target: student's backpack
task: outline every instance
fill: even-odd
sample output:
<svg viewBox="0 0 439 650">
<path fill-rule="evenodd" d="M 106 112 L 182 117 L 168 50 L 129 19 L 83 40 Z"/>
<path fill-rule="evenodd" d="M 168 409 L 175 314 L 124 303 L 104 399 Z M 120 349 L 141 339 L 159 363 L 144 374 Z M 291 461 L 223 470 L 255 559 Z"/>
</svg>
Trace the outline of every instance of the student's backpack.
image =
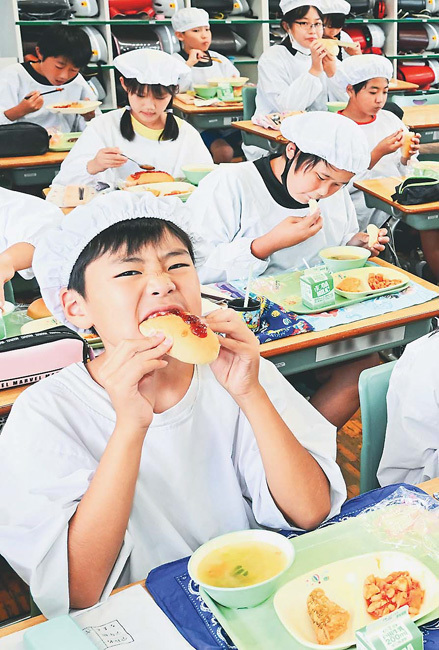
<svg viewBox="0 0 439 650">
<path fill-rule="evenodd" d="M 72 8 L 69 0 L 18 0 L 18 8 L 20 20 L 66 20 L 72 17 Z"/>
<path fill-rule="evenodd" d="M 391 198 L 402 205 L 416 205 L 430 203 L 439 201 L 439 180 L 435 178 L 419 177 L 408 177 L 399 185 L 395 188 L 395 192 Z"/>
<path fill-rule="evenodd" d="M 32 156 L 45 154 L 49 148 L 49 136 L 46 130 L 41 126 L 34 123 L 18 121 L 14 123 L 4 125 L 0 125 L 0 157 Z"/>
<path fill-rule="evenodd" d="M 12 388 L 34 383 L 52 374 L 73 363 L 82 362 L 87 362 L 91 355 L 89 346 L 82 337 L 65 326 L 60 325 L 51 329 L 12 337 L 0 340 L 0 389 Z"/>
</svg>

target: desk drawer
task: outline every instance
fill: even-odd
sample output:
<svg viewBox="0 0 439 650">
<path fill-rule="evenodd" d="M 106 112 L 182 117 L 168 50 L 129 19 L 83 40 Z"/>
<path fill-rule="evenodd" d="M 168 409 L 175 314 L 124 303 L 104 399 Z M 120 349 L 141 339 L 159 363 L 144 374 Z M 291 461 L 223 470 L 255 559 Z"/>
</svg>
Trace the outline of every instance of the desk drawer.
<svg viewBox="0 0 439 650">
<path fill-rule="evenodd" d="M 54 165 L 34 166 L 9 169 L 5 170 L 6 174 L 8 175 L 14 186 L 45 185 L 50 185 L 53 179 L 60 169 L 60 164 Z"/>
</svg>

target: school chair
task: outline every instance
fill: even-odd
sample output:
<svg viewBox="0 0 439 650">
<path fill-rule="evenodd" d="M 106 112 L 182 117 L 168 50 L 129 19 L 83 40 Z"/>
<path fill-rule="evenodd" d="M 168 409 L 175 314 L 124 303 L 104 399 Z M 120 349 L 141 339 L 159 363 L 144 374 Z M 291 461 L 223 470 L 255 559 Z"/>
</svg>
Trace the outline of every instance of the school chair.
<svg viewBox="0 0 439 650">
<path fill-rule="evenodd" d="M 242 140 L 244 145 L 249 146 L 256 146 L 269 151 L 269 153 L 275 153 L 280 150 L 282 145 L 270 141 L 265 138 L 242 131 Z M 254 114 L 256 109 L 256 87 L 252 86 L 244 86 L 242 90 L 243 110 L 243 120 L 250 120 Z"/>
<path fill-rule="evenodd" d="M 390 377 L 396 361 L 393 361 L 364 370 L 359 376 L 359 392 L 362 426 L 362 445 L 360 461 L 360 494 L 379 487 L 376 475 L 383 451 L 387 421 L 387 408 L 386 399 Z"/>
</svg>

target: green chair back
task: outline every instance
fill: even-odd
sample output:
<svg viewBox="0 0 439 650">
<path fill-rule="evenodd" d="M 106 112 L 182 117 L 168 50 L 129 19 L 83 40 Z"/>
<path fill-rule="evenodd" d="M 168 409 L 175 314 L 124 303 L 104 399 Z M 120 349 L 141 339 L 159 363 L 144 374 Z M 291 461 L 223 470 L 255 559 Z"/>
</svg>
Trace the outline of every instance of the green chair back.
<svg viewBox="0 0 439 650">
<path fill-rule="evenodd" d="M 243 110 L 243 120 L 250 120 L 254 114 L 256 109 L 256 87 L 252 86 L 244 86 L 242 90 Z"/>
<path fill-rule="evenodd" d="M 359 391 L 362 426 L 362 445 L 360 463 L 360 494 L 376 488 L 380 485 L 376 476 L 384 445 L 387 422 L 387 408 L 386 399 L 390 377 L 396 362 L 394 361 L 364 370 L 359 376 Z"/>
</svg>

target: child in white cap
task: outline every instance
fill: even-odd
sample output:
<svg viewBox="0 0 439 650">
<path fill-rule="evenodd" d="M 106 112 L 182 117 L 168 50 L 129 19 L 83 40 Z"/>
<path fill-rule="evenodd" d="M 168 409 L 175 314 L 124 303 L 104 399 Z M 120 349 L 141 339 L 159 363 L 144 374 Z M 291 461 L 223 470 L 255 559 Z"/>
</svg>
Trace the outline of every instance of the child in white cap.
<svg viewBox="0 0 439 650">
<path fill-rule="evenodd" d="M 193 229 L 210 243 L 210 251 L 200 271 L 200 278 L 203 283 L 246 279 L 251 265 L 255 275 L 279 273 L 322 263 L 318 253 L 325 247 L 344 245 L 368 247 L 368 234 L 359 231 L 355 210 L 346 187 L 355 174 L 367 169 L 370 159 L 366 138 L 355 123 L 337 114 L 326 112 L 310 112 L 286 118 L 281 125 L 281 132 L 289 141 L 284 154 L 261 158 L 256 161 L 221 166 L 203 179 L 186 204 L 191 211 Z M 339 428 L 351 417 L 358 407 L 357 380 L 366 360 L 343 365 L 313 397 L 311 402 L 325 417 Z M 388 241 L 385 230 L 381 230 L 376 244 L 372 249 L 372 255 L 378 255 Z M 318 209 L 311 214 L 309 204 L 310 200 L 318 200 Z"/>
<path fill-rule="evenodd" d="M 327 110 L 326 104 L 330 96 L 335 100 L 343 101 L 347 94 L 336 84 L 337 58 L 319 41 L 323 36 L 323 17 L 321 0 L 315 0 L 312 5 L 304 4 L 303 0 L 281 0 L 280 7 L 283 13 L 282 25 L 287 34 L 281 44 L 272 46 L 260 57 L 258 65 L 258 81 L 256 101 L 256 113 L 266 114 L 279 111 L 308 110 Z"/>
<path fill-rule="evenodd" d="M 62 164 L 60 171 L 53 181 L 54 184 L 90 184 L 96 181 L 116 183 L 141 170 L 136 163 L 150 165 L 175 177 L 183 176 L 182 167 L 187 164 L 212 163 L 212 159 L 199 134 L 192 126 L 172 114 L 172 99 L 178 91 L 180 81 L 188 74 L 188 67 L 165 52 L 147 49 L 129 51 L 115 58 L 114 65 L 121 76 L 120 80 L 128 96 L 128 106 L 110 112 L 95 119 L 81 136 Z"/>
<path fill-rule="evenodd" d="M 177 37 L 181 43 L 181 52 L 172 54 L 175 58 L 186 64 L 190 70 L 186 83 L 179 85 L 182 91 L 192 89 L 194 85 L 204 85 L 212 78 L 223 78 L 240 77 L 239 71 L 228 58 L 214 51 L 209 50 L 212 38 L 209 20 L 209 14 L 203 9 L 193 7 L 182 9 L 176 12 L 171 19 L 173 28 Z M 239 131 L 232 128 L 226 129 L 210 129 L 202 132 L 202 139 L 211 152 L 215 163 L 231 162 L 235 150 L 240 147 L 241 139 Z"/>
<path fill-rule="evenodd" d="M 341 114 L 356 122 L 367 139 L 371 159 L 368 168 L 357 175 L 355 180 L 360 179 L 407 175 L 407 164 L 412 157 L 417 156 L 420 140 L 419 134 L 413 134 L 412 141 L 408 155 L 402 150 L 404 135 L 408 133 L 408 129 L 400 119 L 390 111 L 382 110 L 387 100 L 389 82 L 393 75 L 393 67 L 390 61 L 383 56 L 367 54 L 348 58 L 340 64 L 339 76 L 349 96 L 349 103 Z M 366 207 L 364 192 L 354 188 L 352 181 L 348 188 L 356 209 L 360 229 L 365 229 L 370 222 L 380 227 L 390 217 L 380 209 Z"/>
<path fill-rule="evenodd" d="M 322 0 L 321 6 L 323 17 L 324 29 L 323 34 L 324 38 L 328 38 L 348 43 L 352 43 L 351 47 L 340 47 L 337 59 L 341 61 L 348 57 L 361 54 L 361 48 L 359 43 L 355 42 L 347 32 L 343 31 L 346 17 L 350 12 L 351 8 L 350 4 L 345 0 Z"/>
<path fill-rule="evenodd" d="M 16 401 L 0 439 L 0 552 L 29 585 L 35 601 L 47 617 L 93 605 L 117 586 L 144 579 L 153 567 L 186 556 L 207 540 L 226 532 L 252 528 L 313 528 L 328 516 L 337 513 L 346 496 L 345 485 L 336 462 L 336 430 L 286 381 L 272 363 L 260 358 L 258 341 L 233 310 L 216 310 L 205 319 L 214 331 L 221 333 L 219 357 L 209 365 L 185 364 L 167 354 L 174 342 L 158 329 L 146 338 L 139 332 L 139 325 L 155 312 L 178 308 L 199 315 L 201 311 L 200 287 L 194 262 L 202 253 L 200 238 L 190 239 L 186 230 L 192 219 L 177 198 L 164 199 L 121 192 L 100 197 L 66 216 L 60 229 L 51 231 L 36 250 L 34 266 L 44 299 L 53 314 L 73 329 L 95 328 L 105 345 L 105 352 L 89 364 L 77 363 L 27 389 Z"/>
<path fill-rule="evenodd" d="M 62 221 L 63 214 L 59 208 L 52 203 L 30 195 L 10 190 L 0 187 L 0 311 L 4 304 L 4 284 L 13 277 L 17 270 L 25 280 L 33 279 L 32 260 L 35 246 L 45 229 L 56 226 Z"/>
</svg>

